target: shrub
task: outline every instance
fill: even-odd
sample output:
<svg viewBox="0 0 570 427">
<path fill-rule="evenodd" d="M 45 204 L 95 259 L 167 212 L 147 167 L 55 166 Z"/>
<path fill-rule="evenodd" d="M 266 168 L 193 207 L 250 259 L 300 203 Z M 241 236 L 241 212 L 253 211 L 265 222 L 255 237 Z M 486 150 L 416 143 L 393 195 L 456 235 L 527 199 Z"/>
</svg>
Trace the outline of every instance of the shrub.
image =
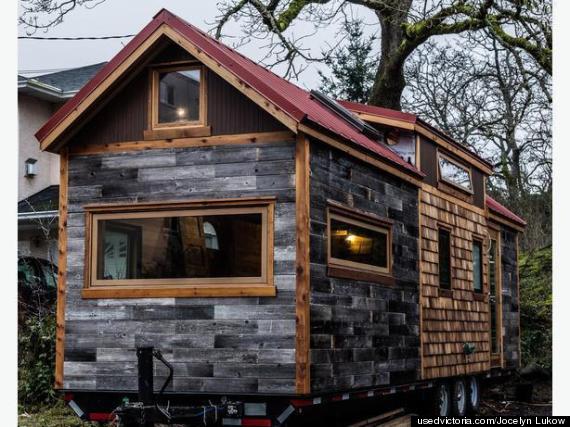
<svg viewBox="0 0 570 427">
<path fill-rule="evenodd" d="M 521 336 L 522 367 L 533 363 L 548 370 L 552 369 L 552 246 L 521 254 L 520 261 L 521 323 Z"/>
<path fill-rule="evenodd" d="M 24 406 L 33 407 L 54 402 L 56 396 L 53 388 L 54 380 L 55 336 L 56 323 L 54 312 L 39 316 L 29 316 L 22 320 L 19 328 L 18 365 L 18 383 L 19 403 Z"/>
</svg>

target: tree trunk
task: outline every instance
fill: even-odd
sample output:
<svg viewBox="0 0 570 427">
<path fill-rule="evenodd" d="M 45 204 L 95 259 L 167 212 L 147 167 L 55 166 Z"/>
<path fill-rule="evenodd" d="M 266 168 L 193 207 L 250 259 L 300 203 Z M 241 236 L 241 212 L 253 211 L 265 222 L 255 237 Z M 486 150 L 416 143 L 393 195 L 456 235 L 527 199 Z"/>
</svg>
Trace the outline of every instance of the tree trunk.
<svg viewBox="0 0 570 427">
<path fill-rule="evenodd" d="M 369 100 L 369 104 L 373 105 L 397 110 L 401 110 L 401 97 L 406 84 L 404 73 L 404 67 L 405 61 L 410 52 L 404 52 L 402 49 L 404 38 L 404 32 L 402 26 L 407 20 L 408 11 L 411 6 L 411 0 L 399 1 L 394 1 L 394 6 L 376 12 L 381 28 L 381 51 L 379 67 L 376 73 L 375 80 Z"/>
</svg>

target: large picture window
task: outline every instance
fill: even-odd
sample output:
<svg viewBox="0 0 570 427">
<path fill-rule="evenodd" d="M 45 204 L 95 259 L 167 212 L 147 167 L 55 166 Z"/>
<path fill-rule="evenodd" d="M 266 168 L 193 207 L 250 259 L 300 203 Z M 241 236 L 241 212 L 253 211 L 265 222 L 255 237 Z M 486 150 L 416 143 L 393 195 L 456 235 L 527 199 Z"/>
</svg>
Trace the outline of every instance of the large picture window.
<svg viewBox="0 0 570 427">
<path fill-rule="evenodd" d="M 182 66 L 157 68 L 152 71 L 152 107 L 151 116 L 153 129 L 195 126 L 205 125 L 205 101 L 206 94 L 205 87 L 204 70 L 202 66 L 188 66 Z"/>
<path fill-rule="evenodd" d="M 438 157 L 438 167 L 439 179 L 445 182 L 461 189 L 472 194 L 473 189 L 470 169 L 464 166 L 447 156 L 439 152 Z"/>
<path fill-rule="evenodd" d="M 391 273 L 391 229 L 390 224 L 366 217 L 335 210 L 329 210 L 328 217 L 328 243 L 329 265 L 386 275 Z"/>
<path fill-rule="evenodd" d="M 245 201 L 225 203 L 221 201 L 208 207 L 177 203 L 163 208 L 159 205 L 131 206 L 127 209 L 108 207 L 87 208 L 89 228 L 89 272 L 86 282 L 87 295 L 96 294 L 98 290 L 144 289 L 157 291 L 163 294 L 169 289 L 171 295 L 196 294 L 207 296 L 208 290 L 217 295 L 223 294 L 225 289 L 236 295 L 248 292 L 275 293 L 272 289 L 272 228 L 273 204 L 269 202 L 249 204 Z"/>
</svg>

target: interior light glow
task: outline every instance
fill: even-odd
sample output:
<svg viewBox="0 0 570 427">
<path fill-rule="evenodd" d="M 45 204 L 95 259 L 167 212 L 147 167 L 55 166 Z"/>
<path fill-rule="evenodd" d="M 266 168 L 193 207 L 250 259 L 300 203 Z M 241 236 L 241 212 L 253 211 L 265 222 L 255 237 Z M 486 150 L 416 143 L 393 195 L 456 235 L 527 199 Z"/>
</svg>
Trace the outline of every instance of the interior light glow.
<svg viewBox="0 0 570 427">
<path fill-rule="evenodd" d="M 186 117 L 186 110 L 183 108 L 178 108 L 176 111 L 178 118 L 180 118 L 181 119 Z"/>
</svg>

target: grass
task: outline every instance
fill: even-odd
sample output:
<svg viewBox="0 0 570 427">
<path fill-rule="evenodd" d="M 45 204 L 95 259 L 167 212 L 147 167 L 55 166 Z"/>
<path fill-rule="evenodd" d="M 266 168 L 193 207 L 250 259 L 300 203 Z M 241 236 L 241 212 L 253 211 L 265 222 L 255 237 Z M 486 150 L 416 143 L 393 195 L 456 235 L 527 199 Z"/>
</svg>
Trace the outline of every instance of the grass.
<svg viewBox="0 0 570 427">
<path fill-rule="evenodd" d="M 58 401 L 51 406 L 44 406 L 26 410 L 21 407 L 19 408 L 18 423 L 19 427 L 87 427 L 96 426 L 97 424 L 83 421 L 62 401 Z"/>
</svg>

